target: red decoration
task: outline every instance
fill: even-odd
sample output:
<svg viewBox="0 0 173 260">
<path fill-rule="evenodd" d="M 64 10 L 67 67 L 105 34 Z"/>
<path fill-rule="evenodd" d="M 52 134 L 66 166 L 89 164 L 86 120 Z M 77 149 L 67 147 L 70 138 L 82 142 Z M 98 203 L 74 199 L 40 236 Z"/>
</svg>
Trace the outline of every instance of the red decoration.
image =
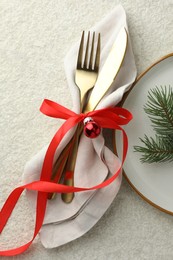
<svg viewBox="0 0 173 260">
<path fill-rule="evenodd" d="M 90 121 L 86 123 L 84 127 L 84 133 L 87 137 L 91 138 L 95 138 L 98 137 L 101 131 L 101 127 L 94 121 Z"/>
</svg>

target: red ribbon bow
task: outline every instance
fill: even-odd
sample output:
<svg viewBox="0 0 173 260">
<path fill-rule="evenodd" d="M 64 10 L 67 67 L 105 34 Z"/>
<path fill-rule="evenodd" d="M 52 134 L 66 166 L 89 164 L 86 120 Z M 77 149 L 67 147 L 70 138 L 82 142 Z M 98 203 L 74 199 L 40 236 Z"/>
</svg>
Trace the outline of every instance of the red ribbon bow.
<svg viewBox="0 0 173 260">
<path fill-rule="evenodd" d="M 79 192 L 83 191 L 99 189 L 104 187 L 108 185 L 115 180 L 121 171 L 122 166 L 126 156 L 128 144 L 127 136 L 125 132 L 121 127 L 121 125 L 127 125 L 132 118 L 132 114 L 127 110 L 123 108 L 118 107 L 112 108 L 108 108 L 97 110 L 84 114 L 77 114 L 70 110 L 52 101 L 45 99 L 40 107 L 40 111 L 44 114 L 51 117 L 57 118 L 66 119 L 66 120 L 56 133 L 50 143 L 46 152 L 44 160 L 40 177 L 40 180 L 32 182 L 28 184 L 20 186 L 13 190 L 7 199 L 0 213 L 0 233 L 2 232 L 20 196 L 24 190 L 34 190 L 38 192 L 37 199 L 35 228 L 33 236 L 31 240 L 27 243 L 19 247 L 10 250 L 0 251 L 0 256 L 12 256 L 20 254 L 26 250 L 32 243 L 42 226 L 45 214 L 48 193 L 52 192 L 62 193 Z M 121 130 L 123 134 L 123 147 L 122 164 L 118 171 L 110 178 L 103 182 L 93 187 L 88 188 L 76 187 L 71 187 L 51 182 L 51 174 L 52 172 L 54 155 L 57 148 L 62 139 L 69 130 L 77 124 L 82 121 L 87 117 L 91 117 L 103 128 L 107 128 Z"/>
</svg>

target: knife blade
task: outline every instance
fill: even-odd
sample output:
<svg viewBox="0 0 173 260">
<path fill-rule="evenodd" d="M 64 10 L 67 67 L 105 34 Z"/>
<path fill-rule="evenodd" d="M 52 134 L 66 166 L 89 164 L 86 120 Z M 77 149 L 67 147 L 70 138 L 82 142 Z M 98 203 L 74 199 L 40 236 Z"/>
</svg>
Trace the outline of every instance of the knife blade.
<svg viewBox="0 0 173 260">
<path fill-rule="evenodd" d="M 119 31 L 118 36 L 117 36 L 109 54 L 98 77 L 97 81 L 92 91 L 86 106 L 85 108 L 85 112 L 88 112 L 94 110 L 98 104 L 108 91 L 109 90 L 119 71 L 125 56 L 127 48 L 128 36 L 126 29 L 124 27 Z"/>
</svg>

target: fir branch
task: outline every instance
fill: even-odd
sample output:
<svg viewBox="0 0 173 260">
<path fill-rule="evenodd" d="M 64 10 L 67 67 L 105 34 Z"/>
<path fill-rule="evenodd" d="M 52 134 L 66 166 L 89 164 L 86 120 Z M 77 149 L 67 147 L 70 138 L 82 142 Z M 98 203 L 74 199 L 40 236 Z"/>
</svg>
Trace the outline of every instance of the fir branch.
<svg viewBox="0 0 173 260">
<path fill-rule="evenodd" d="M 148 92 L 148 101 L 144 107 L 144 111 L 148 114 L 150 119 L 152 123 L 153 128 L 159 136 L 160 135 L 168 135 L 173 133 L 173 91 L 171 87 L 169 85 L 169 88 L 164 87 L 163 89 L 162 85 L 160 89 L 157 87 Z"/>
<path fill-rule="evenodd" d="M 171 87 L 167 88 L 165 85 L 164 89 L 161 85 L 160 89 L 157 87 L 153 89 L 148 92 L 148 100 L 145 106 L 144 105 L 144 110 L 148 115 L 152 123 L 153 128 L 156 133 L 155 138 L 151 137 L 144 136 L 145 139 L 139 138 L 141 142 L 142 142 L 144 146 L 134 146 L 134 151 L 142 153 L 141 162 L 153 163 L 154 162 L 163 162 L 167 161 L 169 162 L 173 161 L 173 91 Z"/>
<path fill-rule="evenodd" d="M 134 146 L 134 148 L 135 152 L 139 152 L 142 153 L 142 158 L 141 156 L 140 160 L 143 164 L 145 162 L 149 163 L 158 162 L 163 162 L 167 161 L 169 162 L 173 161 L 173 135 L 167 136 L 168 137 L 165 136 L 164 138 L 157 135 L 156 135 L 155 139 L 151 137 L 150 138 L 145 135 L 144 138 L 145 139 L 140 138 L 141 142 L 145 145 L 143 146 Z"/>
</svg>

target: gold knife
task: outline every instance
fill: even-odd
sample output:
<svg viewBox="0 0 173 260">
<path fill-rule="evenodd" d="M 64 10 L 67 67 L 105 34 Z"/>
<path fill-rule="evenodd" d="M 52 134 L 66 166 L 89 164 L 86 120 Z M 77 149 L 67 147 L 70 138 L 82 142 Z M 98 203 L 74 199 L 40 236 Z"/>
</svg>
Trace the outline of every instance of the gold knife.
<svg viewBox="0 0 173 260">
<path fill-rule="evenodd" d="M 125 56 L 127 48 L 128 38 L 127 32 L 125 28 L 122 28 L 118 34 L 118 35 L 108 56 L 98 77 L 97 81 L 92 91 L 85 109 L 85 112 L 88 112 L 94 110 L 98 104 L 102 99 L 108 91 L 112 85 L 119 71 Z"/>
</svg>

